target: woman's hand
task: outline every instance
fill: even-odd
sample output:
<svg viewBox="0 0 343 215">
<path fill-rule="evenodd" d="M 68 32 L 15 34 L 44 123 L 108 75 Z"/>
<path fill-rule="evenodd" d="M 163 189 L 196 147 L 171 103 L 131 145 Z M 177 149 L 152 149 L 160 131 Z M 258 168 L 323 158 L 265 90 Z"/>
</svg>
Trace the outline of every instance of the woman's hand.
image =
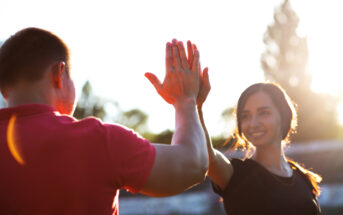
<svg viewBox="0 0 343 215">
<path fill-rule="evenodd" d="M 202 106 L 206 99 L 209 93 L 211 88 L 209 78 L 208 71 L 208 67 L 206 67 L 202 72 L 201 68 L 200 61 L 198 66 L 199 70 L 200 71 L 198 71 L 200 79 L 200 84 L 199 91 L 196 102 L 198 107 L 202 107 Z M 194 54 L 198 50 L 195 44 L 192 44 L 189 40 L 187 43 L 188 60 L 189 64 L 191 62 L 193 62 Z"/>
<path fill-rule="evenodd" d="M 198 107 L 201 107 L 205 101 L 209 93 L 211 88 L 209 80 L 208 71 L 208 67 L 206 67 L 200 75 L 200 84 L 199 91 L 196 102 Z"/>
</svg>

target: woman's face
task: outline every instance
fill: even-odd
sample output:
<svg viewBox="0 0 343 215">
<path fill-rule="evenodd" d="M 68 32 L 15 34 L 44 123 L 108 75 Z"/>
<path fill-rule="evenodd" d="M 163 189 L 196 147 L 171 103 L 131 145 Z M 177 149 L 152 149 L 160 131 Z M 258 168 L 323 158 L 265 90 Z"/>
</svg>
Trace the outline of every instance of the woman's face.
<svg viewBox="0 0 343 215">
<path fill-rule="evenodd" d="M 240 120 L 241 130 L 246 139 L 250 142 L 256 147 L 262 146 L 268 144 L 279 143 L 282 141 L 281 128 L 281 118 L 279 113 L 276 107 L 273 103 L 271 99 L 267 94 L 262 91 L 257 91 L 250 96 L 247 100 L 240 115 Z"/>
</svg>

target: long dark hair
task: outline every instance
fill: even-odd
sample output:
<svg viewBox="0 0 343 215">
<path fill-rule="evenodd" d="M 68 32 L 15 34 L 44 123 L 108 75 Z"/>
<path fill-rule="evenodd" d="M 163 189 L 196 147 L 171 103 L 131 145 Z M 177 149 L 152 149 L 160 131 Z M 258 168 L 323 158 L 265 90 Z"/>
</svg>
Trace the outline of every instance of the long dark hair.
<svg viewBox="0 0 343 215">
<path fill-rule="evenodd" d="M 290 134 L 296 131 L 297 121 L 296 105 L 289 97 L 283 88 L 275 83 L 266 82 L 262 83 L 257 83 L 252 85 L 245 90 L 241 95 L 238 101 L 237 106 L 235 111 L 236 119 L 237 124 L 234 136 L 236 140 L 235 144 L 235 148 L 242 148 L 248 151 L 248 155 L 253 147 L 251 143 L 246 139 L 242 132 L 241 127 L 241 114 L 248 98 L 253 94 L 260 91 L 266 93 L 271 99 L 273 103 L 277 109 L 280 115 L 281 119 L 281 126 L 282 142 L 283 146 L 289 143 Z M 288 159 L 288 161 L 297 167 L 302 172 L 307 176 L 312 185 L 313 189 L 313 193 L 318 196 L 320 193 L 319 185 L 318 184 L 322 179 L 319 175 L 308 170 L 299 164 L 292 160 Z"/>
</svg>

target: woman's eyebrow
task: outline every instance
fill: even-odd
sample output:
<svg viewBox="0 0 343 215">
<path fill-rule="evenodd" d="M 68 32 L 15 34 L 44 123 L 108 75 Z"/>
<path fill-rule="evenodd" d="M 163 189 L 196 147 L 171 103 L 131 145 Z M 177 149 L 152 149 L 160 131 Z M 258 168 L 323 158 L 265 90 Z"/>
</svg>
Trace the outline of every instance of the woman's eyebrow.
<svg viewBox="0 0 343 215">
<path fill-rule="evenodd" d="M 270 106 L 261 106 L 263 107 L 258 107 L 257 109 L 258 111 L 268 109 L 272 109 L 272 107 Z M 248 113 L 251 111 L 249 110 L 242 110 L 241 113 L 244 114 L 244 113 Z"/>
<path fill-rule="evenodd" d="M 272 109 L 272 107 L 270 106 L 263 106 L 261 107 L 260 107 L 256 110 L 261 110 Z"/>
<path fill-rule="evenodd" d="M 246 114 L 250 112 L 249 110 L 242 110 L 241 114 Z"/>
</svg>

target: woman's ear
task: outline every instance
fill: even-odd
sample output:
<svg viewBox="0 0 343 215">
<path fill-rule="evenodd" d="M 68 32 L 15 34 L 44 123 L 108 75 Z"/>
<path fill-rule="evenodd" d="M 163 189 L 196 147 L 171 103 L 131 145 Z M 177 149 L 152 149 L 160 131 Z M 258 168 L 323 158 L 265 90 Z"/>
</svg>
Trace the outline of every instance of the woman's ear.
<svg viewBox="0 0 343 215">
<path fill-rule="evenodd" d="M 52 66 L 52 83 L 54 87 L 60 89 L 62 88 L 62 84 L 63 76 L 65 72 L 66 66 L 65 67 L 65 62 L 61 61 L 63 62 L 59 62 L 53 65 Z"/>
</svg>

